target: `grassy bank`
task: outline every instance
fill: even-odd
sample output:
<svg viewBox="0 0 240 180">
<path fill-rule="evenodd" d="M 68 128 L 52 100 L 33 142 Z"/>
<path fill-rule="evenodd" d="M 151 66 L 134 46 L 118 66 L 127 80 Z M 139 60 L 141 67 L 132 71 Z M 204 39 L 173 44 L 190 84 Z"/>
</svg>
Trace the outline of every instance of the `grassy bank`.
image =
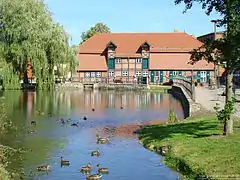
<svg viewBox="0 0 240 180">
<path fill-rule="evenodd" d="M 0 167 L 0 180 L 9 180 L 8 172 L 1 166 Z"/>
<path fill-rule="evenodd" d="M 0 98 L 0 140 L 1 138 L 1 136 L 12 126 L 11 122 L 7 117 L 6 112 L 6 108 L 3 102 L 2 98 Z M 5 156 L 4 157 L 3 148 L 1 145 L 1 141 L 0 142 L 0 180 L 8 180 L 9 178 L 8 173 L 4 168 L 2 162 Z"/>
<path fill-rule="evenodd" d="M 165 164 L 170 167 L 176 169 L 188 179 L 202 179 L 199 177 L 207 176 L 211 179 L 229 179 L 235 177 L 235 179 L 240 178 L 240 130 L 239 121 L 236 120 L 234 134 L 227 137 L 222 136 L 222 129 L 217 119 L 213 116 L 199 116 L 201 117 L 190 118 L 181 122 L 176 124 L 154 125 L 149 126 L 144 129 L 143 130 L 140 136 L 140 143 L 144 145 L 147 148 L 158 151 L 159 148 L 163 146 L 170 145 L 170 150 L 166 155 L 164 159 Z"/>
</svg>

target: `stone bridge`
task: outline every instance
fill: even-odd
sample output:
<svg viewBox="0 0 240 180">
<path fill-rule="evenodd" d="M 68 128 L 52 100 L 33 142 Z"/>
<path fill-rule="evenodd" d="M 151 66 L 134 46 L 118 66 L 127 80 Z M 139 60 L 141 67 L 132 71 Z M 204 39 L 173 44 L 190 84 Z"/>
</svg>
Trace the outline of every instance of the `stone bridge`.
<svg viewBox="0 0 240 180">
<path fill-rule="evenodd" d="M 182 104 L 184 109 L 184 116 L 187 117 L 192 115 L 192 114 L 201 110 L 201 105 L 197 103 L 196 102 L 196 91 L 194 81 L 193 83 L 192 79 L 181 77 L 174 77 L 173 80 L 172 90 L 171 91 L 174 96 L 181 101 Z"/>
</svg>

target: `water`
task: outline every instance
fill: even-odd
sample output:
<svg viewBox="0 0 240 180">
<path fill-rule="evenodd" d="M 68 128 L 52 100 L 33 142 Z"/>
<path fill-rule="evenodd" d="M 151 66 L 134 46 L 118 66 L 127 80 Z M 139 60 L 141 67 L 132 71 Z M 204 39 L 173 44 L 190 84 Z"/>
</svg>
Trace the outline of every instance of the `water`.
<svg viewBox="0 0 240 180">
<path fill-rule="evenodd" d="M 103 175 L 102 179 L 107 180 L 131 180 L 135 179 L 142 180 L 169 180 L 176 179 L 178 174 L 161 163 L 161 156 L 143 148 L 138 142 L 137 136 L 132 133 L 139 123 L 143 124 L 147 123 L 151 124 L 165 122 L 168 117 L 168 112 L 170 107 L 175 109 L 178 118 L 183 118 L 183 110 L 180 103 L 170 95 L 156 92 L 120 92 L 108 91 L 98 92 L 84 91 L 46 92 L 42 91 L 36 92 L 6 91 L 2 95 L 6 97 L 8 111 L 14 123 L 18 128 L 16 133 L 10 133 L 1 139 L 7 145 L 18 148 L 32 149 L 18 157 L 11 158 L 9 169 L 14 169 L 18 171 L 22 168 L 28 175 L 25 179 L 59 180 L 64 179 L 72 180 L 77 179 L 86 179 L 86 176 L 79 171 L 81 167 L 89 163 L 93 164 L 93 169 L 92 173 L 97 173 L 97 169 L 96 164 L 100 164 L 100 167 L 105 167 L 109 168 L 109 174 Z M 61 118 L 70 119 L 74 122 L 79 122 L 79 127 L 73 127 L 68 124 L 64 125 L 55 122 Z M 51 164 L 51 170 L 48 174 L 36 172 L 36 167 L 44 164 Z M 110 144 L 96 144 L 96 133 L 104 137 L 110 136 Z M 60 167 L 60 156 L 70 161 L 70 167 Z M 100 148 L 101 157 L 92 157 L 90 153 L 98 148 Z M 30 124 L 33 119 L 37 122 L 36 128 Z M 29 135 L 28 130 L 36 130 L 36 134 Z M 38 115 L 35 110 L 40 110 L 46 114 Z M 88 120 L 84 121 L 82 116 L 87 116 Z M 52 117 L 48 117 L 48 112 L 52 112 Z M 96 109 L 92 113 L 92 108 Z M 30 177 L 29 172 L 32 172 Z"/>
</svg>

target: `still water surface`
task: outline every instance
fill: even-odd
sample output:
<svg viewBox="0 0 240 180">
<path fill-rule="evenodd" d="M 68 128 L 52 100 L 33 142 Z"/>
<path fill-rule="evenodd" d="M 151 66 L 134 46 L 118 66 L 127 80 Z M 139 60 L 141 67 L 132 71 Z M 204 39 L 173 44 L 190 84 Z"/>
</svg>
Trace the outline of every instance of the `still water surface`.
<svg viewBox="0 0 240 180">
<path fill-rule="evenodd" d="M 139 92 L 89 91 L 63 91 L 45 92 L 43 91 L 35 92 L 7 91 L 2 94 L 6 98 L 9 114 L 18 128 L 16 135 L 9 134 L 2 138 L 5 144 L 14 147 L 31 149 L 31 152 L 24 153 L 21 157 L 12 158 L 8 168 L 18 170 L 23 169 L 28 175 L 25 179 L 59 180 L 64 179 L 72 180 L 79 179 L 84 179 L 87 177 L 79 171 L 81 167 L 90 162 L 93 166 L 92 174 L 97 172 L 96 164 L 100 164 L 100 166 L 109 168 L 109 175 L 103 175 L 102 179 L 109 180 L 172 180 L 177 178 L 178 174 L 161 163 L 161 156 L 147 150 L 140 145 L 136 136 L 131 133 L 136 128 L 136 124 L 155 123 L 164 122 L 168 117 L 168 112 L 170 107 L 175 109 L 178 118 L 183 118 L 184 116 L 181 104 L 169 94 L 165 94 L 157 92 Z M 61 118 L 70 119 L 74 122 L 79 122 L 79 127 L 73 127 L 68 124 L 62 125 L 55 122 Z M 100 134 L 100 136 L 110 136 L 110 144 L 96 144 L 96 134 Z M 36 172 L 36 167 L 44 164 L 51 164 L 51 170 L 48 174 Z M 60 167 L 60 159 L 61 155 L 65 159 L 70 161 L 70 167 Z M 91 152 L 98 148 L 100 148 L 101 157 L 91 157 Z M 36 110 L 40 110 L 46 114 L 43 115 L 37 115 Z M 28 130 L 36 130 L 36 134 L 29 135 Z M 30 125 L 32 120 L 36 120 L 37 126 Z M 48 117 L 48 112 L 52 112 L 52 117 Z M 88 117 L 87 121 L 83 120 L 84 115 Z M 94 107 L 94 112 L 91 111 Z"/>
</svg>

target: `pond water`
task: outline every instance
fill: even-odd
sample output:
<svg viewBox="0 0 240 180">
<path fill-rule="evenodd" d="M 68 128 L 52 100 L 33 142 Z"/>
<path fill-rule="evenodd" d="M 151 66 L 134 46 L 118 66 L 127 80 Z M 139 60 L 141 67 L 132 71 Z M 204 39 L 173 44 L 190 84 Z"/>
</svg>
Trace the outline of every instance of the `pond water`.
<svg viewBox="0 0 240 180">
<path fill-rule="evenodd" d="M 100 164 L 100 167 L 105 167 L 109 168 L 109 174 L 103 175 L 101 179 L 112 180 L 145 180 L 149 179 L 154 180 L 170 180 L 178 178 L 178 174 L 162 164 L 161 159 L 162 157 L 142 147 L 138 142 L 137 136 L 132 133 L 138 124 L 147 124 L 162 123 L 167 120 L 170 107 L 175 109 L 178 118 L 183 118 L 184 116 L 181 103 L 169 94 L 156 92 L 104 91 L 61 91 L 47 92 L 43 91 L 33 92 L 7 91 L 0 94 L 6 98 L 8 115 L 9 114 L 17 128 L 17 132 L 8 134 L 0 139 L 4 144 L 13 147 L 30 149 L 25 153 L 21 154 L 21 157 L 13 156 L 10 160 L 8 169 L 14 169 L 18 172 L 22 170 L 27 174 L 24 179 L 60 180 L 65 179 L 71 180 L 78 179 L 86 179 L 86 176 L 80 172 L 80 168 L 90 162 L 93 166 L 92 173 L 97 173 L 97 169 L 96 164 Z M 96 144 L 96 138 L 97 133 L 102 137 L 110 137 L 110 144 Z M 37 172 L 36 167 L 45 164 L 51 164 L 51 170 L 47 173 Z M 71 123 L 61 124 L 56 121 L 62 118 L 66 120 L 71 118 L 71 122 L 79 122 L 78 127 L 70 126 Z M 61 167 L 60 162 L 61 155 L 65 159 L 70 161 L 70 166 L 65 166 Z M 91 151 L 97 150 L 100 147 L 100 157 L 91 156 Z M 36 134 L 29 134 L 28 130 L 35 130 Z M 37 110 L 44 112 L 44 115 L 38 115 Z M 32 120 L 36 121 L 36 126 L 30 124 Z M 83 116 L 87 116 L 87 120 L 83 120 Z M 96 111 L 91 111 L 93 107 Z M 48 117 L 49 112 L 52 116 Z"/>
</svg>

